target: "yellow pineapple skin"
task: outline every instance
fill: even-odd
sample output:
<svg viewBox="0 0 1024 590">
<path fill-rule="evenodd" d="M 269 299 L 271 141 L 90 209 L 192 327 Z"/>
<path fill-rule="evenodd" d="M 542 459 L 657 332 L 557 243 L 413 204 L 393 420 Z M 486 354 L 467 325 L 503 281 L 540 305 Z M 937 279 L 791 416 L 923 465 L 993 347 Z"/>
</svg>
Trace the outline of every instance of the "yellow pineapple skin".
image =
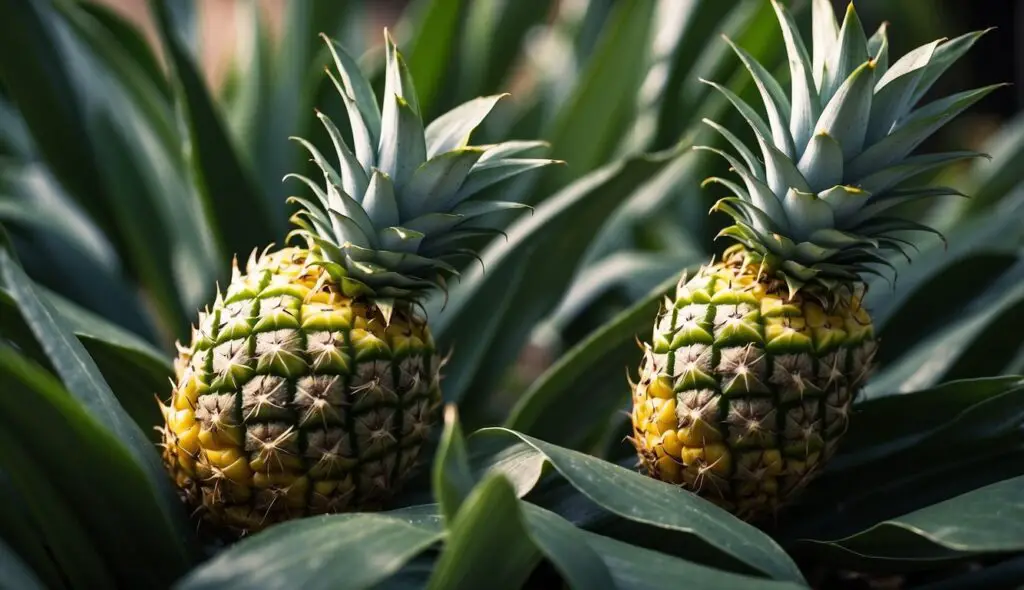
<svg viewBox="0 0 1024 590">
<path fill-rule="evenodd" d="M 667 298 L 658 314 L 651 343 L 645 343 L 638 383 L 632 383 L 632 438 L 642 469 L 649 475 L 696 493 L 748 521 L 761 521 L 793 502 L 836 450 L 848 424 L 852 402 L 871 371 L 877 346 L 871 319 L 854 289 L 840 289 L 820 299 L 802 291 L 791 297 L 783 282 L 765 279 L 758 266 L 746 262 L 742 252 L 734 252 L 720 262 L 701 268 L 693 278 L 682 277 L 673 299 Z"/>
<path fill-rule="evenodd" d="M 188 347 L 180 346 L 175 365 L 176 379 L 169 402 L 163 407 L 163 460 L 185 501 L 201 519 L 224 531 L 249 534 L 281 521 L 309 515 L 379 508 L 410 476 L 439 413 L 441 398 L 439 383 L 440 361 L 425 320 L 407 306 L 396 306 L 388 324 L 373 304 L 341 295 L 309 250 L 289 248 L 250 258 L 244 275 L 236 268 L 230 285 L 210 309 L 200 313 Z"/>
</svg>

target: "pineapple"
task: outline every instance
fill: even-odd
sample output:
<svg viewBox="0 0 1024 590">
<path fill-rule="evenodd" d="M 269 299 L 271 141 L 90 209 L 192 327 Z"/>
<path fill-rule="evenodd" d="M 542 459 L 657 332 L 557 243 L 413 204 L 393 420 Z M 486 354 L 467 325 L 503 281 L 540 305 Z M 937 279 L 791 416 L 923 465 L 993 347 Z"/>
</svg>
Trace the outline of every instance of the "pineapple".
<svg viewBox="0 0 1024 590">
<path fill-rule="evenodd" d="M 179 346 L 174 387 L 164 411 L 163 458 L 187 504 L 220 529 L 245 534 L 292 517 L 379 507 L 407 481 L 439 412 L 441 358 L 417 302 L 457 272 L 452 262 L 475 254 L 464 247 L 465 238 L 497 233 L 491 215 L 523 206 L 517 203 L 472 199 L 494 183 L 554 161 L 517 157 L 544 144 L 522 140 L 483 146 L 468 146 L 469 136 L 503 95 L 476 98 L 447 112 L 423 128 L 413 84 L 403 59 L 385 30 L 386 68 L 383 107 L 379 108 L 369 82 L 342 48 L 324 36 L 338 71 L 327 71 L 346 107 L 353 148 L 327 115 L 316 113 L 333 143 L 337 161 L 331 162 L 310 142 L 296 137 L 323 172 L 323 186 L 299 175 L 288 175 L 306 185 L 316 198 L 291 197 L 301 208 L 292 218 L 299 245 L 252 253 L 242 273 L 235 263 L 230 284 L 198 318 L 188 347 Z"/>
<path fill-rule="evenodd" d="M 840 27 L 827 0 L 813 1 L 813 44 L 810 56 L 786 7 L 772 0 L 788 52 L 791 83 L 789 97 L 768 71 L 743 50 L 726 40 L 752 75 L 763 102 L 767 120 L 731 91 L 710 81 L 746 119 L 758 143 L 760 158 L 731 132 L 712 121 L 704 121 L 724 137 L 739 155 L 701 146 L 724 157 L 743 184 L 713 177 L 704 182 L 724 185 L 733 195 L 720 199 L 713 209 L 727 213 L 733 223 L 720 234 L 736 240 L 719 259 L 680 279 L 674 299 L 666 299 L 656 319 L 651 342 L 645 344 L 638 382 L 632 384 L 632 441 L 647 474 L 690 490 L 749 521 L 760 521 L 792 502 L 835 452 L 849 422 L 852 402 L 872 370 L 878 344 L 869 312 L 863 306 L 866 273 L 880 274 L 876 264 L 891 266 L 881 249 L 904 254 L 909 242 L 899 235 L 908 230 L 935 230 L 888 214 L 892 207 L 913 200 L 957 193 L 952 188 L 905 186 L 904 181 L 947 163 L 979 155 L 971 152 L 909 155 L 924 139 L 995 87 L 977 89 L 916 106 L 942 72 L 972 46 L 981 32 L 918 47 L 890 65 L 885 24 L 868 39 L 851 2 Z"/>
</svg>

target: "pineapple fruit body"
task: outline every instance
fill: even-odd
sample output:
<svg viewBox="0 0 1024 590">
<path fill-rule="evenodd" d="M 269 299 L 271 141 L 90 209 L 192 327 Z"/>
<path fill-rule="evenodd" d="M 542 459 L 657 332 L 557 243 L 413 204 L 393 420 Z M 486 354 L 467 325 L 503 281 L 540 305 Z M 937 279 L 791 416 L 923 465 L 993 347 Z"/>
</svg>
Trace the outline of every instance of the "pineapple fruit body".
<svg viewBox="0 0 1024 590">
<path fill-rule="evenodd" d="M 165 411 L 164 460 L 187 504 L 215 524 L 240 531 L 254 531 L 279 521 L 305 515 L 379 507 L 409 477 L 440 407 L 439 358 L 425 322 L 409 305 L 395 307 L 388 323 L 375 306 L 340 294 L 308 249 L 288 248 L 250 259 L 244 275 L 236 270 L 228 290 L 200 317 L 189 347 L 181 349 L 176 365 L 177 380 Z"/>
<path fill-rule="evenodd" d="M 847 427 L 851 404 L 870 370 L 877 345 L 872 324 L 856 293 L 848 291 L 818 301 L 809 290 L 789 297 L 784 281 L 764 280 L 742 250 L 731 249 L 723 261 L 700 269 L 694 277 L 680 281 L 674 300 L 666 300 L 655 322 L 652 342 L 646 345 L 638 382 L 633 385 L 633 439 L 642 467 L 653 476 L 688 489 L 749 521 L 772 515 L 793 499 L 834 453 Z"/>
</svg>

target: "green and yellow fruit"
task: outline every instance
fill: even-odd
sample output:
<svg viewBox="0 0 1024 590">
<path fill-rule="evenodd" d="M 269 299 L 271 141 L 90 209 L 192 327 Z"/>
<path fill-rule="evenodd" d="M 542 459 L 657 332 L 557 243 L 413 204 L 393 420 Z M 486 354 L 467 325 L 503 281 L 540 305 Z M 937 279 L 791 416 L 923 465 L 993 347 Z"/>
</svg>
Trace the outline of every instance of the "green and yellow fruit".
<svg viewBox="0 0 1024 590">
<path fill-rule="evenodd" d="M 165 464 L 186 501 L 208 521 L 235 532 L 251 532 L 282 520 L 312 514 L 379 508 L 408 479 L 439 412 L 441 359 L 417 302 L 457 272 L 453 262 L 475 255 L 465 247 L 465 238 L 498 233 L 493 215 L 523 206 L 517 203 L 476 199 L 487 186 L 553 161 L 515 156 L 544 146 L 539 142 L 513 142 L 469 147 L 469 136 L 502 96 L 480 97 L 446 112 L 424 128 L 409 72 L 391 39 L 385 34 L 387 65 L 383 109 L 379 108 L 371 86 L 348 55 L 328 39 L 339 72 L 330 75 L 346 107 L 353 147 L 327 116 L 317 113 L 332 141 L 337 160 L 332 164 L 311 143 L 300 139 L 324 174 L 323 185 L 293 174 L 315 194 L 315 200 L 292 197 L 302 208 L 291 218 L 304 245 L 251 255 L 243 273 L 235 266 L 230 284 L 199 317 L 188 346 L 179 346 L 174 389 L 164 411 L 163 445 Z"/>
<path fill-rule="evenodd" d="M 868 39 L 851 3 L 840 28 L 827 0 L 813 1 L 813 50 L 809 54 L 789 13 L 778 1 L 772 0 L 789 56 L 791 87 L 788 97 L 778 82 L 746 52 L 729 42 L 756 82 L 768 120 L 726 88 L 711 82 L 746 119 L 758 144 L 760 158 L 730 131 L 708 120 L 740 157 L 706 146 L 726 159 L 743 184 L 710 177 L 733 193 L 715 205 L 734 222 L 721 233 L 739 242 L 726 250 L 721 260 L 680 281 L 674 299 L 667 299 L 658 315 L 633 391 L 633 439 L 641 464 L 649 475 L 684 487 L 753 522 L 771 516 L 795 498 L 835 452 L 850 419 L 852 402 L 872 369 L 877 345 L 871 319 L 863 303 L 865 273 L 880 274 L 877 265 L 892 266 L 881 250 L 905 255 L 903 232 L 933 229 L 890 215 L 892 207 L 918 199 L 959 194 L 951 188 L 908 185 L 906 181 L 941 165 L 980 155 L 970 152 L 910 155 L 932 133 L 996 87 L 976 89 L 917 106 L 938 77 L 976 41 L 981 32 L 923 45 L 890 65 L 885 25 Z"/>
</svg>

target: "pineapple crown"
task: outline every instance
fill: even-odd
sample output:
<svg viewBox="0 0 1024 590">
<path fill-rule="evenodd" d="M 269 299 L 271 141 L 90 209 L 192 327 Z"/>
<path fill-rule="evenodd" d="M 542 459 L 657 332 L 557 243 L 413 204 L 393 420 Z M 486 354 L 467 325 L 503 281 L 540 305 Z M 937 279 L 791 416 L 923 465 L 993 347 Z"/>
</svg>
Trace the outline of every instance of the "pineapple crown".
<svg viewBox="0 0 1024 590">
<path fill-rule="evenodd" d="M 383 105 L 379 108 L 373 88 L 352 57 L 338 43 L 321 34 L 332 55 L 338 73 L 325 69 L 346 107 L 352 147 L 329 116 L 316 111 L 334 146 L 337 167 L 306 139 L 291 137 L 306 148 L 323 174 L 323 187 L 299 173 L 285 176 L 302 182 L 315 194 L 316 201 L 296 196 L 288 199 L 301 207 L 290 219 L 298 227 L 288 235 L 304 238 L 314 255 L 312 263 L 321 265 L 347 296 L 372 298 L 382 309 L 398 300 L 415 300 L 434 288 L 446 289 L 446 278 L 459 274 L 452 262 L 457 258 L 477 255 L 463 245 L 468 238 L 502 233 L 493 224 L 492 214 L 527 206 L 520 203 L 477 199 L 485 188 L 516 175 L 556 162 L 555 160 L 515 157 L 548 145 L 540 141 L 514 141 L 482 146 L 468 146 L 470 136 L 504 94 L 476 98 L 449 110 L 424 127 L 413 82 L 403 57 L 385 28 L 386 69 Z"/>
<path fill-rule="evenodd" d="M 748 53 L 725 38 L 751 75 L 764 105 L 767 121 L 737 95 L 719 84 L 703 81 L 721 92 L 750 125 L 760 148 L 761 160 L 730 131 L 710 120 L 704 121 L 734 147 L 740 158 L 709 146 L 696 146 L 723 156 L 744 185 L 713 176 L 704 182 L 723 184 L 733 195 L 719 200 L 713 209 L 729 214 L 734 223 L 720 233 L 742 244 L 749 261 L 786 280 L 791 296 L 806 285 L 818 285 L 828 292 L 841 285 L 859 284 L 864 273 L 883 276 L 871 263 L 895 268 L 878 250 L 892 250 L 909 259 L 903 247 L 914 245 L 896 234 L 907 231 L 940 232 L 919 223 L 885 214 L 893 207 L 913 200 L 962 194 L 949 187 L 905 187 L 904 181 L 945 164 L 983 155 L 970 150 L 910 156 L 920 144 L 951 119 L 995 89 L 997 85 L 961 92 L 917 107 L 919 101 L 939 77 L 987 31 L 973 32 L 951 40 L 939 39 L 911 51 L 890 65 L 885 23 L 868 39 L 851 1 L 840 27 L 828 0 L 812 0 L 812 53 L 808 52 L 789 11 L 776 0 L 771 0 L 782 31 L 788 57 L 791 85 L 788 97 L 777 80 Z"/>
</svg>

